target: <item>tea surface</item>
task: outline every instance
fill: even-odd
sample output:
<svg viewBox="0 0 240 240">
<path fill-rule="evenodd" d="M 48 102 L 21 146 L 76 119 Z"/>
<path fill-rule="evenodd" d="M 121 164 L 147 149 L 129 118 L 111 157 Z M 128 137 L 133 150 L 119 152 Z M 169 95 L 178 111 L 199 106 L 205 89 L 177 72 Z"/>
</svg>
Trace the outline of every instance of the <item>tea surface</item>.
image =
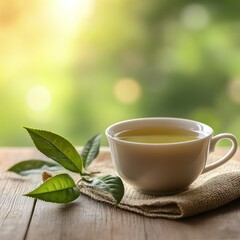
<svg viewBox="0 0 240 240">
<path fill-rule="evenodd" d="M 139 128 L 123 131 L 115 135 L 118 139 L 132 142 L 147 143 L 167 143 L 182 142 L 194 140 L 203 137 L 203 135 L 197 132 L 192 131 L 185 129 L 169 127 L 147 127 L 143 128 Z"/>
</svg>

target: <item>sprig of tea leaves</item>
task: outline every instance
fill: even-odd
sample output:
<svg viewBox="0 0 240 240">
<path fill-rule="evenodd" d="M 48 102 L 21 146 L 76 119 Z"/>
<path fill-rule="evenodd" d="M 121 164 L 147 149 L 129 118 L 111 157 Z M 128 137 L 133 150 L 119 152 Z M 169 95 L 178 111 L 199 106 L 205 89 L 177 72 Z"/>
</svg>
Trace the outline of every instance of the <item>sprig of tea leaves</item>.
<svg viewBox="0 0 240 240">
<path fill-rule="evenodd" d="M 67 140 L 61 136 L 55 133 L 49 131 L 25 127 L 37 149 L 47 157 L 53 160 L 52 162 L 43 160 L 35 159 L 26 160 L 18 163 L 9 168 L 8 171 L 14 172 L 23 176 L 36 173 L 41 173 L 44 171 L 53 171 L 63 169 L 79 174 L 79 179 L 75 182 L 73 178 L 69 174 L 65 173 L 58 174 L 52 177 L 49 173 L 48 178 L 38 187 L 34 190 L 24 195 L 45 201 L 59 203 L 68 203 L 77 199 L 80 195 L 80 188 L 77 183 L 81 181 L 81 183 L 100 191 L 105 191 L 111 194 L 118 204 L 124 196 L 124 186 L 122 181 L 118 176 L 114 175 L 97 176 L 93 173 L 88 171 L 88 167 L 96 158 L 99 153 L 101 138 L 101 134 L 98 134 L 89 139 L 84 146 L 81 154 L 79 154 L 75 147 Z"/>
</svg>

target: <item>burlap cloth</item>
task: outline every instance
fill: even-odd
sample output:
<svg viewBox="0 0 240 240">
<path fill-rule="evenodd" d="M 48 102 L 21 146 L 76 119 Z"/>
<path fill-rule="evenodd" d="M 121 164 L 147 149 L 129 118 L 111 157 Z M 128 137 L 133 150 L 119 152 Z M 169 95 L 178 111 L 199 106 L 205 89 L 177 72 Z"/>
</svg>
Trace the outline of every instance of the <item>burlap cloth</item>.
<svg viewBox="0 0 240 240">
<path fill-rule="evenodd" d="M 121 203 L 117 205 L 117 207 L 144 215 L 150 217 L 160 217 L 172 219 L 176 219 L 191 216 L 217 208 L 230 202 L 240 197 L 240 163 L 233 160 L 230 161 L 221 166 L 216 169 L 202 175 L 190 186 L 188 190 L 178 194 L 169 196 L 159 196 L 159 197 L 143 194 L 138 192 L 125 183 L 125 193 Z M 104 174 L 115 173 L 110 154 L 108 150 L 103 150 L 98 157 L 92 164 L 90 168 L 93 171 L 99 171 Z M 115 206 L 116 204 L 112 197 L 108 194 L 102 191 L 98 191 L 86 186 L 81 186 L 81 192 L 96 200 L 104 202 Z M 216 156 L 211 157 L 216 159 Z"/>
</svg>

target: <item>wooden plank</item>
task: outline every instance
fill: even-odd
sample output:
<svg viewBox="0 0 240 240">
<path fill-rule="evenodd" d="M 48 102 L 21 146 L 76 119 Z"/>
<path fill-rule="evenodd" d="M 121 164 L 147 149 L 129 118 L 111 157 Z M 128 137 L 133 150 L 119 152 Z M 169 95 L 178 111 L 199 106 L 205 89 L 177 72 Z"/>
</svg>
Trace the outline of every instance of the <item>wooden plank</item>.
<svg viewBox="0 0 240 240">
<path fill-rule="evenodd" d="M 32 214 L 32 210 L 34 205 L 34 200 L 29 198 L 23 197 L 22 195 L 30 190 L 30 186 L 32 186 L 32 181 L 29 179 L 23 179 L 18 177 L 11 173 L 2 173 L 0 176 L 0 240 L 20 239 L 24 239 L 25 234 L 27 230 L 30 219 Z"/>
<path fill-rule="evenodd" d="M 35 149 L 31 147 L 25 147 L 23 148 L 19 147 L 13 148 L 3 147 L 5 148 L 0 148 L 0 173 L 3 172 L 11 166 L 16 163 L 20 161 L 31 159 L 31 158 L 36 159 L 36 158 L 41 159 L 46 159 L 46 157 L 45 156 Z"/>
<path fill-rule="evenodd" d="M 106 240 L 111 239 L 115 240 L 122 239 L 154 239 L 187 239 L 239 239 L 240 233 L 240 199 L 216 210 L 193 217 L 185 219 L 172 221 L 164 219 L 155 219 L 144 217 L 140 215 L 115 208 L 106 204 L 97 202 L 83 195 L 75 202 L 65 205 L 59 205 L 37 201 L 36 205 L 33 210 L 34 202 L 31 198 L 22 197 L 22 194 L 33 189 L 35 184 L 39 183 L 40 179 L 27 177 L 28 178 L 22 178 L 12 173 L 4 173 L 5 170 L 17 161 L 32 158 L 44 158 L 40 153 L 32 148 L 5 148 L 0 150 L 0 240 L 23 239 L 35 240 L 41 239 L 102 239 Z M 219 156 L 224 154 L 227 149 L 218 149 Z M 240 160 L 240 152 L 233 158 Z M 104 157 L 107 151 L 102 151 L 100 157 Z M 32 218 L 31 215 L 34 209 Z"/>
<path fill-rule="evenodd" d="M 240 223 L 240 199 L 219 209 L 193 217 L 181 220 L 154 219 L 141 216 L 137 214 L 114 208 L 102 203 L 98 203 L 84 196 L 82 196 L 79 200 L 74 203 L 67 205 L 56 205 L 38 201 L 35 209 L 35 213 L 33 217 L 27 237 L 29 240 L 34 239 L 38 240 L 46 238 L 51 239 L 69 239 L 73 240 L 81 239 L 96 240 L 94 239 L 115 240 L 122 239 L 129 240 L 140 239 L 138 240 L 147 239 L 155 240 L 164 239 L 173 240 L 178 239 L 195 240 L 210 239 L 215 239 L 219 240 L 223 239 L 239 239 L 240 231 L 239 227 Z"/>
<path fill-rule="evenodd" d="M 179 220 L 171 220 L 155 219 L 145 218 L 145 226 L 148 238 L 147 239 L 160 239 L 177 240 L 175 239 L 193 240 L 191 239 L 198 240 L 209 239 L 214 240 L 239 239 L 240 233 L 239 225 L 240 225 L 240 201 L 239 199 L 227 205 L 213 211 L 197 215 L 197 216 Z"/>
<path fill-rule="evenodd" d="M 240 235 L 240 230 L 239 228 L 240 222 L 239 218 L 240 214 L 240 209 L 239 200 L 219 209 L 193 217 L 181 220 L 173 221 L 162 219 L 155 219 L 144 217 L 140 215 L 112 207 L 105 204 L 97 202 L 85 196 L 81 196 L 78 200 L 73 203 L 66 205 L 56 205 L 38 201 L 36 205 L 35 210 L 26 239 L 42 239 L 46 238 L 53 239 L 89 239 L 87 240 L 95 239 L 114 240 L 123 239 L 128 240 L 141 239 L 174 239 L 184 239 L 188 240 L 197 239 L 238 239 Z M 218 153 L 221 157 L 228 149 L 219 149 Z M 106 152 L 102 151 L 100 155 L 101 158 L 105 156 Z"/>
<path fill-rule="evenodd" d="M 24 239 L 30 221 L 35 200 L 21 196 L 27 192 L 34 187 L 39 179 L 34 180 L 30 178 L 24 178 L 17 175 L 9 172 L 4 171 L 16 162 L 20 160 L 25 159 L 25 157 L 31 157 L 37 153 L 31 149 L 27 149 L 21 150 L 19 148 L 15 149 L 5 148 L 0 150 L 0 239 L 3 240 L 20 239 Z"/>
<path fill-rule="evenodd" d="M 141 240 L 146 239 L 145 234 L 144 219 L 142 216 L 125 211 L 119 209 L 108 205 L 104 203 L 100 203 L 83 195 L 76 201 L 66 205 L 60 205 L 42 202 L 43 201 L 37 201 L 34 213 L 26 239 L 32 239 L 41 240 L 45 238 L 52 239 L 69 239 L 73 240 L 78 239 L 85 239 L 89 240 L 98 238 L 107 240 L 110 239 L 137 239 Z M 103 158 L 109 155 L 108 150 L 109 149 L 103 148 L 98 158 Z M 126 231 L 126 229 L 131 229 L 131 231 Z"/>
<path fill-rule="evenodd" d="M 38 201 L 37 202 L 34 215 L 26 239 L 34 239 L 38 240 L 47 239 L 69 239 L 73 240 L 84 239 L 90 240 L 101 239 L 107 240 L 124 239 L 137 239 L 141 240 L 145 239 L 144 220 L 142 216 L 121 210 L 92 200 L 87 197 L 82 195 L 76 202 L 66 205 L 58 205 L 46 203 Z"/>
</svg>

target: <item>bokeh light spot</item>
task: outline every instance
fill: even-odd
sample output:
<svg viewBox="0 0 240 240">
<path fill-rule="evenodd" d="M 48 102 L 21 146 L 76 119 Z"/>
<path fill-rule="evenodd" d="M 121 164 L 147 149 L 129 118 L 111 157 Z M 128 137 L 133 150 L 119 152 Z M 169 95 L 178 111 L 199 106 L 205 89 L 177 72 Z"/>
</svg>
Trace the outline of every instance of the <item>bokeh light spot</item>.
<svg viewBox="0 0 240 240">
<path fill-rule="evenodd" d="M 51 94 L 48 88 L 41 86 L 35 86 L 31 88 L 30 88 L 28 92 L 26 97 L 28 106 L 33 110 L 36 111 L 43 111 L 47 109 L 50 106 L 51 102 Z"/>
<path fill-rule="evenodd" d="M 132 103 L 136 101 L 140 98 L 141 92 L 141 87 L 139 83 L 136 80 L 128 78 L 124 78 L 126 79 L 122 79 L 118 80 L 114 87 L 114 92 L 115 96 L 118 100 L 119 101 L 125 103 Z"/>
<path fill-rule="evenodd" d="M 240 103 L 240 78 L 236 78 L 229 82 L 228 91 L 229 96 L 233 102 L 238 103 Z"/>
<path fill-rule="evenodd" d="M 183 24 L 187 27 L 191 29 L 198 30 L 203 28 L 206 27 L 209 22 L 209 13 L 207 9 L 203 6 L 199 4 L 190 4 L 185 7 L 184 8 L 181 13 L 181 19 Z"/>
<path fill-rule="evenodd" d="M 76 17 L 72 15 L 74 15 L 78 16 L 81 18 L 87 18 L 91 16 L 93 12 L 94 2 L 94 0 L 55 0 L 54 3 L 56 4 L 55 6 L 58 12 L 64 16 L 67 17 L 71 18 Z M 69 19 L 65 19 L 64 17 L 65 22 L 66 20 L 68 21 Z"/>
</svg>

